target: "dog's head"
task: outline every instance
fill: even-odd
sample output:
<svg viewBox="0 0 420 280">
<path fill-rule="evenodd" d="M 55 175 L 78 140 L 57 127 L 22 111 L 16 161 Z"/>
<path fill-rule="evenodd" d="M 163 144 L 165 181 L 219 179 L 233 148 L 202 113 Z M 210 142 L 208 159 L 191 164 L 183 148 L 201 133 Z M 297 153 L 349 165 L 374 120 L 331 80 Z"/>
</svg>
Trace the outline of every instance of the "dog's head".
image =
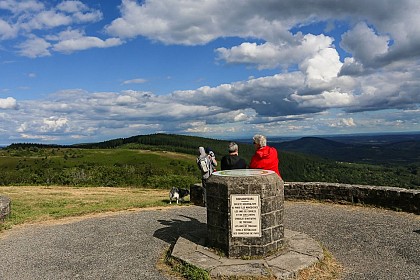
<svg viewBox="0 0 420 280">
<path fill-rule="evenodd" d="M 179 193 L 181 197 L 184 197 L 189 195 L 190 194 L 189 190 L 185 189 L 179 189 Z"/>
</svg>

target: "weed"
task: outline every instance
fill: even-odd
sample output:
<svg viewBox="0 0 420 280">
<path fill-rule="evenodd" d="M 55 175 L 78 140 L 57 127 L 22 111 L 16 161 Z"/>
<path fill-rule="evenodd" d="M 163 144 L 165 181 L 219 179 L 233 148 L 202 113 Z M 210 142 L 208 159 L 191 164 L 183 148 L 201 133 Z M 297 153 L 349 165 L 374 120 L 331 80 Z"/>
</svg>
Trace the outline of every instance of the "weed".
<svg viewBox="0 0 420 280">
<path fill-rule="evenodd" d="M 166 253 L 165 260 L 164 260 L 167 265 L 171 267 L 173 271 L 177 273 L 185 279 L 192 280 L 209 280 L 211 279 L 209 273 L 205 270 L 197 267 L 171 256 L 171 249 L 169 249 Z"/>
</svg>

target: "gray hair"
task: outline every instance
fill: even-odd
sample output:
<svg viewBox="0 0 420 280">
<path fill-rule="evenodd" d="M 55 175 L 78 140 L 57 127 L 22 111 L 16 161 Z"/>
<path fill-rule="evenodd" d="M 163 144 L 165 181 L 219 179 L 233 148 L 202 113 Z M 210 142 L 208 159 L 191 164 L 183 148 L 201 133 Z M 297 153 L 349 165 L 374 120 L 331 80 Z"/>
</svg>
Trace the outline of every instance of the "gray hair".
<svg viewBox="0 0 420 280">
<path fill-rule="evenodd" d="M 260 147 L 265 147 L 267 145 L 267 141 L 265 136 L 258 134 L 257 134 L 253 136 L 253 139 L 254 143 L 259 144 Z"/>
<path fill-rule="evenodd" d="M 207 155 L 206 154 L 204 147 L 201 147 L 201 145 L 198 149 L 198 154 L 203 157 Z"/>
<path fill-rule="evenodd" d="M 230 142 L 229 145 L 229 149 L 228 147 L 229 153 L 232 153 L 238 150 L 238 145 L 234 142 Z"/>
</svg>

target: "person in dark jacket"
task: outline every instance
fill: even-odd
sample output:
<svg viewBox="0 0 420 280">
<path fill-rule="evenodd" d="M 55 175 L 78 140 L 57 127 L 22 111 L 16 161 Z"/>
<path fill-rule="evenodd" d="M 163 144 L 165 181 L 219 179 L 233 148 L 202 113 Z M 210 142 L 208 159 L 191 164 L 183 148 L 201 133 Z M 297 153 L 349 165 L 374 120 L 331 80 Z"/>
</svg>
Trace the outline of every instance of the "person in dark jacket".
<svg viewBox="0 0 420 280">
<path fill-rule="evenodd" d="M 280 172 L 278 167 L 279 163 L 278 154 L 276 148 L 267 146 L 267 141 L 265 136 L 257 134 L 253 138 L 253 143 L 256 151 L 251 160 L 250 164 L 250 168 L 255 169 L 260 169 L 271 170 L 277 173 L 281 177 Z"/>
<path fill-rule="evenodd" d="M 247 167 L 246 161 L 238 155 L 238 145 L 234 142 L 230 142 L 229 145 L 228 149 L 229 151 L 229 155 L 226 155 L 222 158 L 221 163 L 221 170 L 243 169 L 244 169 L 248 168 Z"/>
</svg>

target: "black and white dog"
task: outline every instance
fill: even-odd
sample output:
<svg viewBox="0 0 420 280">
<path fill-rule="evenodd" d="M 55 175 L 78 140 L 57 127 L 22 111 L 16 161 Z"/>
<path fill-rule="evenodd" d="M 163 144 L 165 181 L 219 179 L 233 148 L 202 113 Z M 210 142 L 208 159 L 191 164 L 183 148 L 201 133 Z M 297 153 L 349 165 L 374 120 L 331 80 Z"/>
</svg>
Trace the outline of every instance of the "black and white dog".
<svg viewBox="0 0 420 280">
<path fill-rule="evenodd" d="M 173 200 L 177 200 L 176 201 L 178 205 L 178 201 L 179 201 L 183 202 L 185 197 L 189 195 L 189 191 L 187 189 L 183 189 L 175 187 L 173 187 L 169 193 L 169 197 L 170 203 L 171 204 Z"/>
</svg>

